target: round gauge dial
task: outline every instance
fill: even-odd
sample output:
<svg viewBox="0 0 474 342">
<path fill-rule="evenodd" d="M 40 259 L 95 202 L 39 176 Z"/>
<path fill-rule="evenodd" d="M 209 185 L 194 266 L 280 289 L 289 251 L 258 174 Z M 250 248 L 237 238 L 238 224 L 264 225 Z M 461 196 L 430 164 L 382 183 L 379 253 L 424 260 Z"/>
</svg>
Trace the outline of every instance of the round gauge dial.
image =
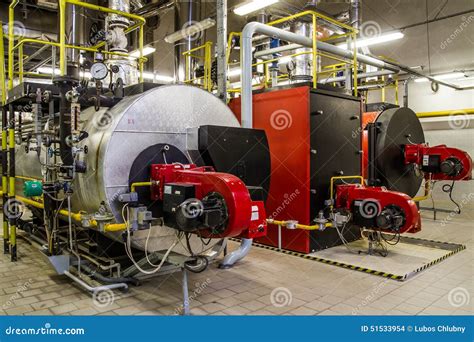
<svg viewBox="0 0 474 342">
<path fill-rule="evenodd" d="M 106 65 L 104 63 L 98 62 L 92 65 L 90 69 L 91 75 L 95 80 L 102 80 L 107 77 L 108 73 L 108 69 Z"/>
</svg>

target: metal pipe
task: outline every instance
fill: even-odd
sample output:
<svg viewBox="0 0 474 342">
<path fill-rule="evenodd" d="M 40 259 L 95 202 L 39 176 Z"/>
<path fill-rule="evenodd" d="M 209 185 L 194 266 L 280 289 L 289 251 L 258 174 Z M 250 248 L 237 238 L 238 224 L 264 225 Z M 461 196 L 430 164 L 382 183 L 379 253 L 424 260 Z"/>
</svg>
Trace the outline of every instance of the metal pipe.
<svg viewBox="0 0 474 342">
<path fill-rule="evenodd" d="M 408 90 L 409 82 L 411 79 L 409 78 L 404 81 L 404 86 L 403 103 L 403 107 L 408 108 Z"/>
<path fill-rule="evenodd" d="M 9 254 L 9 228 L 7 216 L 5 212 L 5 203 L 7 203 L 8 197 L 8 163 L 7 140 L 7 109 L 5 104 L 2 107 L 2 163 L 2 198 L 3 202 L 2 209 L 2 214 L 4 249 L 4 254 Z"/>
<path fill-rule="evenodd" d="M 350 24 L 354 29 L 358 30 L 361 19 L 360 10 L 360 1 L 358 0 L 351 0 L 351 2 L 349 12 Z"/>
<path fill-rule="evenodd" d="M 289 45 L 285 45 L 265 50 L 258 51 L 254 53 L 254 58 L 258 58 L 279 53 L 298 49 L 302 47 L 301 45 L 297 44 L 287 44 Z"/>
<path fill-rule="evenodd" d="M 374 57 L 358 53 L 356 56 L 358 62 L 376 67 L 380 69 L 389 70 L 397 73 L 402 71 L 420 78 L 426 78 L 433 82 L 458 90 L 463 90 L 474 89 L 474 86 L 464 87 L 460 87 L 450 83 L 438 80 L 433 77 L 422 74 L 405 65 L 378 57 Z M 317 43 L 317 50 L 323 51 L 340 56 L 341 57 L 349 59 L 354 59 L 354 55 L 353 51 L 344 49 L 331 44 L 319 41 Z M 311 39 L 307 39 L 300 43 L 287 45 L 287 49 L 282 48 L 278 52 L 293 50 L 304 46 L 311 47 Z M 261 57 L 275 53 L 274 49 L 269 49 L 258 52 L 254 55 Z"/>
<path fill-rule="evenodd" d="M 67 40 L 66 44 L 71 45 L 77 46 L 84 45 L 85 17 L 82 12 L 84 10 L 80 7 L 75 5 L 71 5 L 66 7 L 66 18 L 65 22 L 66 28 L 66 32 L 68 33 Z M 67 52 L 67 56 L 66 56 L 69 69 L 67 72 L 69 76 L 73 76 L 74 78 L 79 79 L 80 51 L 75 49 L 68 49 Z"/>
<path fill-rule="evenodd" d="M 217 0 L 217 45 L 216 43 L 217 51 L 217 93 L 218 97 L 222 99 L 227 104 L 227 25 L 227 0 Z"/>
<path fill-rule="evenodd" d="M 6 85 L 5 66 L 4 59 L 5 61 L 4 55 L 5 57 L 4 44 L 3 24 L 0 20 L 0 74 L 0 79 L 1 91 L 0 106 L 4 106 L 6 102 L 6 94 L 7 96 Z"/>
<path fill-rule="evenodd" d="M 424 194 L 424 195 L 416 197 L 413 198 L 413 201 L 416 202 L 420 202 L 428 199 L 431 195 L 431 182 L 429 179 L 425 179 Z"/>
<path fill-rule="evenodd" d="M 13 0 L 9 6 L 9 12 L 8 35 L 9 46 L 8 51 L 8 78 L 9 76 L 8 85 L 8 89 L 13 89 L 13 80 L 14 76 L 13 72 L 14 60 L 13 45 L 14 47 L 14 10 L 16 6 L 19 2 L 19 0 Z"/>
<path fill-rule="evenodd" d="M 107 291 L 120 288 L 128 289 L 128 285 L 125 283 L 119 283 L 115 284 L 103 285 L 96 287 L 92 287 L 86 283 L 81 279 L 75 276 L 68 271 L 64 271 L 64 275 L 65 275 L 77 283 L 88 291 L 93 293 L 94 294 L 98 294 L 102 291 Z"/>
<path fill-rule="evenodd" d="M 60 52 L 59 50 L 60 58 L 59 66 L 60 68 L 60 76 L 66 76 L 66 53 L 65 49 L 66 41 L 66 9 L 67 3 L 66 5 L 66 0 L 59 0 L 59 22 L 60 20 L 59 36 Z"/>
<path fill-rule="evenodd" d="M 271 37 L 295 43 L 309 47 L 313 46 L 311 38 L 304 37 L 278 28 L 256 22 L 252 22 L 247 24 L 242 32 L 241 43 L 241 60 L 242 82 L 242 127 L 247 128 L 253 128 L 253 120 L 252 87 L 252 38 L 257 33 L 264 34 Z"/>
<path fill-rule="evenodd" d="M 442 117 L 460 115 L 474 115 L 474 108 L 468 108 L 470 109 L 449 110 L 444 111 L 424 112 L 417 113 L 418 118 L 438 117 Z"/>
<path fill-rule="evenodd" d="M 191 62 L 191 57 L 183 55 L 184 51 L 189 51 L 199 45 L 199 36 L 194 35 L 185 38 L 181 41 L 176 43 L 175 48 L 175 79 L 179 81 L 184 81 L 187 75 L 192 75 L 194 68 L 194 63 Z M 184 30 L 194 23 L 200 21 L 201 0 L 188 0 L 186 1 L 179 1 L 175 3 L 175 32 Z"/>
<path fill-rule="evenodd" d="M 244 258 L 250 251 L 253 241 L 253 239 L 243 239 L 242 238 L 240 247 L 236 250 L 225 256 L 222 262 L 219 266 L 221 268 L 228 268 L 232 267 L 235 263 Z"/>
<path fill-rule="evenodd" d="M 381 71 L 371 72 L 358 74 L 357 77 L 359 79 L 374 77 L 390 75 L 394 75 L 394 72 L 387 70 L 383 70 Z M 338 76 L 340 77 L 335 77 L 323 79 L 322 79 L 317 83 L 324 84 L 345 81 L 345 76 Z"/>
<path fill-rule="evenodd" d="M 335 227 L 332 223 L 319 224 L 313 225 L 306 225 L 300 224 L 294 221 L 288 220 L 290 221 L 279 221 L 271 219 L 267 219 L 267 223 L 270 224 L 280 226 L 278 227 L 284 226 L 289 229 L 311 230 L 322 230 L 325 228 Z"/>
<path fill-rule="evenodd" d="M 14 106 L 10 103 L 9 108 L 8 140 L 8 149 L 9 147 L 8 156 L 9 156 L 8 161 L 8 177 L 9 181 L 8 192 L 8 200 L 11 203 L 10 208 L 11 212 L 7 214 L 9 214 L 10 237 L 9 236 L 10 247 L 11 261 L 17 261 L 16 227 L 17 213 L 18 207 L 15 202 L 15 117 Z"/>
<path fill-rule="evenodd" d="M 117 232 L 126 230 L 126 223 L 108 223 L 103 226 L 103 232 Z M 64 209 L 59 210 L 59 215 L 66 217 L 66 218 L 70 216 L 76 222 L 81 223 L 87 218 L 81 213 L 73 213 Z M 43 203 L 20 196 L 16 195 L 15 198 L 20 201 L 24 203 L 25 205 L 29 205 L 39 209 L 44 209 L 44 205 Z M 96 228 L 99 226 L 96 220 L 90 219 L 88 217 L 88 224 L 92 227 Z M 5 195 L 4 190 L 0 191 L 0 195 Z"/>
</svg>

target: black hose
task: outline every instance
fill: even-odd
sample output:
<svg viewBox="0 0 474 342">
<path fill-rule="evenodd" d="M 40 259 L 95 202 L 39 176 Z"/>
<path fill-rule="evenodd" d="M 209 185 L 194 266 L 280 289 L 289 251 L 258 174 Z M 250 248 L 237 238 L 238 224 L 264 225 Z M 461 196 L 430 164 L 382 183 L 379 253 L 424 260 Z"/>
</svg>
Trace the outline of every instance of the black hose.
<svg viewBox="0 0 474 342">
<path fill-rule="evenodd" d="M 455 182 L 453 179 L 452 184 L 446 184 L 442 186 L 442 191 L 449 194 L 449 197 L 452 203 L 454 203 L 457 208 L 456 207 L 457 214 L 461 214 L 461 209 L 460 205 L 452 198 Z"/>
</svg>

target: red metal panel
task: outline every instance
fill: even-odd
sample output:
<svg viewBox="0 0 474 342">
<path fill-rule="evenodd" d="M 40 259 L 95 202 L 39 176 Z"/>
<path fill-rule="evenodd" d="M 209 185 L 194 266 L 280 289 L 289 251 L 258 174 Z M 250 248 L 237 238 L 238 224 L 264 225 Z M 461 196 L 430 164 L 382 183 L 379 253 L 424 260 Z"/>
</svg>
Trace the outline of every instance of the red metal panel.
<svg viewBox="0 0 474 342">
<path fill-rule="evenodd" d="M 366 180 L 368 177 L 368 173 L 367 175 L 368 169 L 368 133 L 365 129 L 369 123 L 374 123 L 377 119 L 380 113 L 381 112 L 367 112 L 362 114 L 362 128 L 361 126 L 362 134 L 362 148 L 363 150 L 361 167 L 362 165 L 362 174 Z"/>
<path fill-rule="evenodd" d="M 272 169 L 270 191 L 266 206 L 267 216 L 277 220 L 296 220 L 303 224 L 310 224 L 310 127 L 309 100 L 310 88 L 305 86 L 296 88 L 286 89 L 258 94 L 254 95 L 253 123 L 255 128 L 262 129 L 266 131 L 270 149 Z M 305 231 L 290 231 L 283 228 L 282 248 L 309 253 L 309 233 Z M 275 226 L 269 227 L 267 237 L 259 239 L 258 242 L 274 246 L 278 245 L 278 237 L 277 230 Z M 240 98 L 230 102 L 230 107 L 239 119 L 240 118 L 241 106 Z"/>
</svg>

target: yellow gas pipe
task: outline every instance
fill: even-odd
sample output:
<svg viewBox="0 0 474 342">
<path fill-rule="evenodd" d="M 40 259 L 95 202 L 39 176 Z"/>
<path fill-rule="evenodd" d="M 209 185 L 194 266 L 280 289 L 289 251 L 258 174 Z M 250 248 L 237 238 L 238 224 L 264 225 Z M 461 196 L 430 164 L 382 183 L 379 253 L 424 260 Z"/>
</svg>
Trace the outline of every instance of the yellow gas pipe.
<svg viewBox="0 0 474 342">
<path fill-rule="evenodd" d="M 122 231 L 126 229 L 126 223 L 110 223 L 104 225 L 104 232 L 115 232 Z M 81 222 L 86 219 L 82 213 L 76 213 L 70 212 L 65 209 L 58 211 L 61 216 L 67 217 L 71 216 L 72 219 L 77 222 Z M 33 200 L 17 195 L 16 198 L 17 199 L 26 205 L 29 205 L 39 209 L 44 209 L 44 204 L 38 201 Z M 96 220 L 89 220 L 90 226 L 94 227 L 98 227 L 98 224 Z M 0 191 L 0 195 L 2 195 L 4 191 Z"/>
<path fill-rule="evenodd" d="M 296 228 L 294 229 L 307 230 L 319 230 L 321 229 L 320 225 L 305 225 L 297 223 L 293 221 L 279 221 L 271 219 L 267 219 L 267 223 L 269 224 L 281 226 L 286 226 L 284 227 L 291 226 Z M 333 227 L 335 226 L 331 223 L 326 223 L 325 226 L 326 228 Z"/>
</svg>

